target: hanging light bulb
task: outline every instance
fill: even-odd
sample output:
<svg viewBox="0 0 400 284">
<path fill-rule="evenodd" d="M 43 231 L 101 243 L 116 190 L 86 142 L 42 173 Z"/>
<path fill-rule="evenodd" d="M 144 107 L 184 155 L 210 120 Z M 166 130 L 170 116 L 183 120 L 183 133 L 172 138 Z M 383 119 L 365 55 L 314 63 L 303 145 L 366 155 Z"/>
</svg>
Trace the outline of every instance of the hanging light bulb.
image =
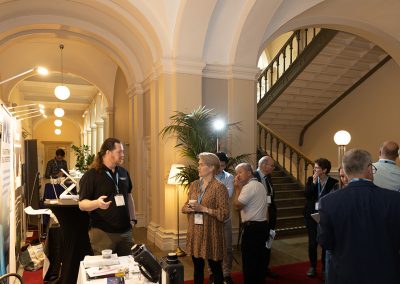
<svg viewBox="0 0 400 284">
<path fill-rule="evenodd" d="M 59 108 L 54 109 L 54 115 L 57 117 L 63 117 L 65 113 L 63 109 L 58 107 Z"/>
<path fill-rule="evenodd" d="M 68 87 L 66 86 L 64 86 L 63 75 L 63 53 L 64 45 L 62 44 L 60 44 L 59 49 L 60 47 L 61 59 L 61 85 L 60 85 L 55 88 L 54 93 L 57 98 L 61 100 L 66 100 L 68 99 L 70 95 L 70 91 Z"/>
<path fill-rule="evenodd" d="M 55 129 L 55 131 L 54 131 L 56 135 L 60 135 L 61 134 L 61 130 L 59 129 Z"/>
<path fill-rule="evenodd" d="M 57 127 L 61 127 L 63 123 L 62 122 L 60 119 L 56 119 L 54 122 L 54 125 Z"/>
</svg>

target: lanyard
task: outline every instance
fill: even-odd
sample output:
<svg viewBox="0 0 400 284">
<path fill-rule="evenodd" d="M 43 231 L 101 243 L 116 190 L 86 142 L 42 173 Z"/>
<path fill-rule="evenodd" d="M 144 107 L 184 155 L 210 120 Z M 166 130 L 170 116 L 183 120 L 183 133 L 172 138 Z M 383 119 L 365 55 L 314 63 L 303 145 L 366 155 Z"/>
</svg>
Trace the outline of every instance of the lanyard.
<svg viewBox="0 0 400 284">
<path fill-rule="evenodd" d="M 110 172 L 106 170 L 106 174 L 110 177 L 114 184 L 118 195 L 119 193 L 119 189 L 118 185 L 119 175 L 117 171 L 116 175 L 116 182 L 114 179 L 110 173 Z"/>
<path fill-rule="evenodd" d="M 389 160 L 379 160 L 379 163 L 386 163 L 394 165 L 395 165 L 397 164 L 393 161 Z"/>
<path fill-rule="evenodd" d="M 206 191 L 206 186 L 203 190 L 203 180 L 200 180 L 200 187 L 201 191 L 199 196 L 198 197 L 198 203 L 201 204 L 203 197 Z"/>
<path fill-rule="evenodd" d="M 319 176 L 318 178 L 318 199 L 319 199 L 321 195 L 324 190 L 326 185 L 329 178 L 328 176 L 326 180 L 326 181 L 323 187 L 322 188 L 321 190 L 321 182 Z"/>
</svg>

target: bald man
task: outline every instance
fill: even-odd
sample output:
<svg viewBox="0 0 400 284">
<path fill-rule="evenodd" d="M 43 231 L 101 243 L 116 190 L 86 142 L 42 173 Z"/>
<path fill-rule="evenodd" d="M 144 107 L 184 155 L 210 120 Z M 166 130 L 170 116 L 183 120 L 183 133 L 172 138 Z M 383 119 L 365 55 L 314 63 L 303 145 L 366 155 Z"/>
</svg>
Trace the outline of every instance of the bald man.
<svg viewBox="0 0 400 284">
<path fill-rule="evenodd" d="M 392 141 L 387 141 L 382 144 L 379 153 L 379 161 L 373 164 L 377 170 L 374 175 L 374 184 L 380 187 L 389 189 L 397 191 L 400 191 L 400 167 L 396 164 L 396 160 L 399 156 L 399 146 L 396 142 Z"/>
</svg>

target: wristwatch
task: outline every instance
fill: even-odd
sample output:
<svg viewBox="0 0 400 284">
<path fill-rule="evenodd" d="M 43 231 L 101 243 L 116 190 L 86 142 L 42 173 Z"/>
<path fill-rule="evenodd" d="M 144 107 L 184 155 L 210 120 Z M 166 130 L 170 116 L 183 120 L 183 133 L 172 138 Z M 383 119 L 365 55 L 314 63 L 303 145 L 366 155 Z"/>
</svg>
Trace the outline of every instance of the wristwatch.
<svg viewBox="0 0 400 284">
<path fill-rule="evenodd" d="M 135 219 L 131 219 L 133 220 L 130 220 L 131 225 L 136 225 L 137 224 L 137 220 Z"/>
</svg>

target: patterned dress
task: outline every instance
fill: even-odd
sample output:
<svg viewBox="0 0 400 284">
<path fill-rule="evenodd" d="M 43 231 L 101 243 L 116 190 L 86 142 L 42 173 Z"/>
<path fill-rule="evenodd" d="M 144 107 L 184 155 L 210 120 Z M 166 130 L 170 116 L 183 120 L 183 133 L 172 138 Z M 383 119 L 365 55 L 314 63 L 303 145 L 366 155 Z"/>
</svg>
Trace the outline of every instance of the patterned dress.
<svg viewBox="0 0 400 284">
<path fill-rule="evenodd" d="M 224 222 L 229 216 L 229 198 L 227 189 L 224 185 L 214 178 L 207 186 L 201 202 L 201 205 L 214 210 L 212 217 L 206 213 L 203 213 L 203 225 L 198 225 L 194 224 L 194 213 L 188 214 L 188 226 L 186 246 L 186 251 L 191 255 L 198 258 L 209 259 L 216 261 L 222 260 L 226 251 L 225 249 L 224 228 Z M 200 183 L 199 179 L 191 184 L 188 195 L 188 200 L 195 199 L 197 200 L 201 193 Z M 184 207 L 189 203 L 187 201 L 184 206 Z"/>
</svg>

